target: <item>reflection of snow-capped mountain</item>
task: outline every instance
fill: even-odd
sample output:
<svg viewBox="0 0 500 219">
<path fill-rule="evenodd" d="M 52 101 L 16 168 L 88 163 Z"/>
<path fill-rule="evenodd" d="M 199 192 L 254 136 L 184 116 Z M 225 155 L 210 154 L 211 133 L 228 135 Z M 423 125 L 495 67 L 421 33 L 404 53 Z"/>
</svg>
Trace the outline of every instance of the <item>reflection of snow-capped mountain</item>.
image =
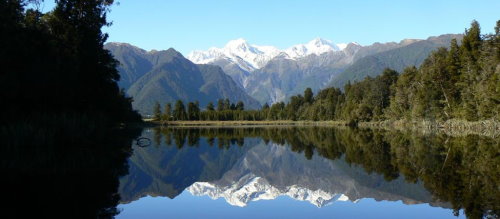
<svg viewBox="0 0 500 219">
<path fill-rule="evenodd" d="M 250 201 L 269 200 L 282 196 L 289 197 L 296 200 L 306 201 L 318 207 L 326 206 L 337 201 L 356 201 L 365 198 L 371 198 L 376 200 L 401 201 L 406 204 L 413 204 L 425 202 L 433 204 L 442 205 L 433 201 L 431 196 L 420 183 L 414 184 L 406 182 L 403 177 L 389 181 L 385 180 L 383 175 L 372 173 L 368 173 L 361 167 L 349 164 L 342 158 L 332 160 L 319 155 L 315 149 L 306 153 L 314 153 L 308 160 L 304 153 L 310 149 L 304 148 L 296 143 L 292 146 L 270 143 L 258 138 L 246 138 L 242 147 L 234 146 L 225 149 L 211 146 L 205 140 L 201 140 L 198 147 L 184 147 L 180 148 L 168 146 L 142 148 L 135 151 L 129 162 L 129 175 L 120 179 L 120 194 L 122 203 L 128 203 L 145 196 L 160 196 L 174 198 L 182 192 L 186 190 L 194 195 L 211 197 L 213 199 L 224 198 L 229 204 L 237 206 L 246 206 Z M 145 136 L 152 138 L 154 133 L 147 131 Z"/>
<path fill-rule="evenodd" d="M 252 148 L 242 157 L 220 179 L 206 182 L 197 182 L 185 189 L 192 194 L 198 196 L 208 196 L 213 199 L 224 198 L 230 205 L 244 207 L 251 201 L 275 199 L 280 196 L 287 196 L 296 200 L 306 201 L 318 207 L 322 207 L 337 201 L 350 201 L 355 202 L 363 198 L 373 198 L 377 200 L 401 200 L 405 203 L 418 203 L 422 201 L 406 197 L 392 191 L 392 183 L 401 183 L 402 178 L 390 183 L 385 182 L 382 176 L 373 175 L 363 176 L 367 182 L 362 182 L 352 176 L 359 173 L 363 175 L 364 171 L 355 167 L 350 167 L 342 160 L 333 161 L 319 156 L 314 156 L 309 161 L 303 154 L 291 151 L 290 147 L 273 144 L 263 144 Z M 407 185 L 407 190 L 419 190 L 420 185 Z M 377 187 L 366 186 L 375 183 Z"/>
<path fill-rule="evenodd" d="M 264 178 L 250 174 L 243 177 L 238 181 L 231 185 L 227 186 L 220 186 L 206 182 L 197 182 L 187 188 L 190 193 L 197 196 L 207 195 L 213 199 L 223 198 L 231 205 L 243 207 L 247 205 L 250 201 L 265 200 L 271 200 L 276 198 L 279 196 L 287 196 L 296 200 L 307 201 L 316 206 L 321 207 L 329 204 L 335 201 L 348 201 L 349 199 L 346 195 L 340 194 L 331 194 L 320 189 L 316 190 L 312 190 L 295 185 L 289 186 L 283 189 L 280 189 L 273 186 Z"/>
</svg>

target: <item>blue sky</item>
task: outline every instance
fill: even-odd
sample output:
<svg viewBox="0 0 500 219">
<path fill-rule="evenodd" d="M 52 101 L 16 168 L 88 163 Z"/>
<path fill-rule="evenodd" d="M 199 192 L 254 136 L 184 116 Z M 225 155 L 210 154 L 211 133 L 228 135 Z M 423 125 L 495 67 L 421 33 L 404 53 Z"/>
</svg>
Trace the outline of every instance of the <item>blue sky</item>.
<svg viewBox="0 0 500 219">
<path fill-rule="evenodd" d="M 223 47 L 230 39 L 245 38 L 250 44 L 265 45 L 273 45 L 283 49 L 295 44 L 307 42 L 314 38 L 319 37 L 331 40 L 336 43 L 350 42 L 354 41 L 364 45 L 380 42 L 400 41 L 405 38 L 425 38 L 446 33 L 462 33 L 473 19 L 479 20 L 483 33 L 491 33 L 496 22 L 500 17 L 500 0 L 350 0 L 344 1 L 332 0 L 328 1 L 300 0 L 148 0 L 118 0 L 119 5 L 113 6 L 108 18 L 114 25 L 104 30 L 110 34 L 109 41 L 126 42 L 148 50 L 153 49 L 161 50 L 172 47 L 186 55 L 194 49 L 207 49 L 212 46 Z M 46 8 L 51 6 L 50 0 L 46 0 Z"/>
</svg>

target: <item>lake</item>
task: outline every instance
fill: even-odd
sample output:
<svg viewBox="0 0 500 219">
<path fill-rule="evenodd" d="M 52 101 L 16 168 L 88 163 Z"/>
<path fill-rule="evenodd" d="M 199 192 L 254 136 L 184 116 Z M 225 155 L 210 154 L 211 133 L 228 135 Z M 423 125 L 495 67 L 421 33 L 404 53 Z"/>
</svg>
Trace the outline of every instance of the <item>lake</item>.
<svg viewBox="0 0 500 219">
<path fill-rule="evenodd" d="M 423 134 L 418 132 L 324 127 L 297 127 L 167 128 L 146 128 L 140 136 L 146 139 L 134 143 L 128 162 L 128 172 L 119 178 L 118 192 L 120 196 L 117 218 L 347 218 L 463 218 L 498 217 L 500 209 L 500 139 L 491 137 L 474 135 L 464 136 L 448 136 L 444 134 Z"/>
</svg>

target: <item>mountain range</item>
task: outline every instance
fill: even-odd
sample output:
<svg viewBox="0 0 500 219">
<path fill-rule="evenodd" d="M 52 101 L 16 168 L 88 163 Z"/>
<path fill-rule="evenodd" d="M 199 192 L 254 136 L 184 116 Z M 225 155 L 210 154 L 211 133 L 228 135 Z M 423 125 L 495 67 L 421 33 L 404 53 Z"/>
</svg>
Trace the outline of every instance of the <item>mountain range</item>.
<svg viewBox="0 0 500 219">
<path fill-rule="evenodd" d="M 319 38 L 314 39 L 306 44 L 301 44 L 295 45 L 285 50 L 280 50 L 273 46 L 266 46 L 250 45 L 243 37 L 238 39 L 229 41 L 223 48 L 212 47 L 206 51 L 197 50 L 190 53 L 187 57 L 189 59 L 195 63 L 205 64 L 214 62 L 221 59 L 225 59 L 234 63 L 244 70 L 251 71 L 262 68 L 272 59 L 279 56 L 283 57 L 284 56 L 293 59 L 298 59 L 313 54 L 319 55 L 331 51 L 339 51 L 347 46 L 347 44 L 334 44 L 330 41 Z"/>
<path fill-rule="evenodd" d="M 440 47 L 447 47 L 452 39 L 461 40 L 462 34 L 447 34 L 436 37 L 430 37 L 424 40 L 414 39 L 406 39 L 399 42 L 377 43 L 367 46 L 363 46 L 357 43 L 344 43 L 336 44 L 328 40 L 317 38 L 305 44 L 299 44 L 283 50 L 270 46 L 253 45 L 242 39 L 232 40 L 222 48 L 211 48 L 205 51 L 193 51 L 185 57 L 172 48 L 164 51 L 147 51 L 125 43 L 109 43 L 104 45 L 120 63 L 118 68 L 121 78 L 118 84 L 130 96 L 134 98 L 133 107 L 143 114 L 150 114 L 156 101 L 163 105 L 168 102 L 173 103 L 179 99 L 185 101 L 199 101 L 201 109 L 208 103 L 227 98 L 232 102 L 243 101 L 247 109 L 255 109 L 266 103 L 286 102 L 290 96 L 300 94 L 309 86 L 314 92 L 327 87 L 338 87 L 342 89 L 347 82 L 361 81 L 368 76 L 374 77 L 382 72 L 384 68 L 391 68 L 401 72 L 407 66 L 419 66 L 432 51 Z"/>
<path fill-rule="evenodd" d="M 406 39 L 399 42 L 377 43 L 367 46 L 362 46 L 357 43 L 351 43 L 335 44 L 331 41 L 318 38 L 304 44 L 295 45 L 283 51 L 271 46 L 264 46 L 252 45 L 243 39 L 234 40 L 229 42 L 222 48 L 211 48 L 206 51 L 193 51 L 186 57 L 195 63 L 216 65 L 221 67 L 225 73 L 231 76 L 236 83 L 246 90 L 249 95 L 258 100 L 261 104 L 282 101 L 287 101 L 288 97 L 302 93 L 307 87 L 311 87 L 314 91 L 331 86 L 343 88 L 344 84 L 350 81 L 359 81 L 368 76 L 375 76 L 381 73 L 385 67 L 401 71 L 404 67 L 412 65 L 419 66 L 428 55 L 435 49 L 439 47 L 447 47 L 452 39 L 461 39 L 462 35 L 454 34 L 448 34 L 430 38 L 424 40 L 414 39 Z"/>
<path fill-rule="evenodd" d="M 232 102 L 243 101 L 247 108 L 257 108 L 261 105 L 250 96 L 217 66 L 213 65 L 195 64 L 185 58 L 178 52 L 172 48 L 164 51 L 146 51 L 129 44 L 119 43 L 108 43 L 104 47 L 109 50 L 120 63 L 118 68 L 121 78 L 118 84 L 128 95 L 134 97 L 133 108 L 144 114 L 151 114 L 155 102 L 159 102 L 162 105 L 169 103 L 174 104 L 178 99 L 182 100 L 186 103 L 189 101 L 199 101 L 200 107 L 204 107 L 210 102 L 215 103 L 219 99 L 229 98 Z"/>
</svg>

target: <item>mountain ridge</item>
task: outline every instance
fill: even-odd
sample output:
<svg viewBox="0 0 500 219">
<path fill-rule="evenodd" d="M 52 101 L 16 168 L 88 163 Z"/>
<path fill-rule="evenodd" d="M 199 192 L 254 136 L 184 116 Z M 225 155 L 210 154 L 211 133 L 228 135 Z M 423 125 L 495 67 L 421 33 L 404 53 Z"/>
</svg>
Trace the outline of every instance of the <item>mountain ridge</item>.
<svg viewBox="0 0 500 219">
<path fill-rule="evenodd" d="M 380 52 L 364 56 L 355 61 L 341 73 L 331 80 L 328 86 L 337 87 L 343 89 L 343 86 L 349 81 L 353 82 L 362 80 L 368 76 L 374 77 L 378 75 L 386 68 L 391 68 L 401 73 L 405 67 L 414 66 L 418 67 L 428 56 L 431 52 L 440 47 L 448 47 L 452 39 L 456 39 L 460 42 L 462 35 L 460 34 L 444 34 L 442 35 L 430 37 L 424 40 L 406 39 L 399 42 L 403 46 Z"/>
</svg>

